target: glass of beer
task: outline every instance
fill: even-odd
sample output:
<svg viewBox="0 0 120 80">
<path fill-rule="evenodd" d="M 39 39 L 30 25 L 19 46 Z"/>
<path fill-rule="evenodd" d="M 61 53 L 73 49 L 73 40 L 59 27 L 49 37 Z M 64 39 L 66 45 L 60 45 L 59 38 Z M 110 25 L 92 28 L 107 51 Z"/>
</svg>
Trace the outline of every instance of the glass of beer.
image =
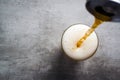
<svg viewBox="0 0 120 80">
<path fill-rule="evenodd" d="M 81 24 L 76 24 L 74 25 L 73 25 L 66 29 L 63 34 L 61 44 L 62 42 L 62 47 L 67 56 L 68 56 L 73 59 L 76 60 L 84 60 L 89 58 L 96 52 L 98 45 L 98 39 L 97 34 L 93 31 L 81 45 L 81 46 L 78 47 L 77 44 L 81 37 L 82 38 L 85 34 L 90 28 L 89 26 Z"/>
</svg>

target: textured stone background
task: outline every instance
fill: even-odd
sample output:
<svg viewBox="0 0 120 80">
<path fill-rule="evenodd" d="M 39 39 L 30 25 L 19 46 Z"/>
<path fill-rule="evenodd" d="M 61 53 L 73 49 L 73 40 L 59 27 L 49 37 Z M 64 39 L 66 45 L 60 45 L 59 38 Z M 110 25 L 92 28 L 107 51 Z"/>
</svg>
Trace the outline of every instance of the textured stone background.
<svg viewBox="0 0 120 80">
<path fill-rule="evenodd" d="M 91 58 L 85 61 L 79 62 L 74 61 L 65 56 L 61 48 L 61 39 L 63 31 L 71 25 L 73 24 L 80 23 L 88 25 L 92 25 L 94 18 L 90 13 L 86 11 L 85 4 L 86 0 L 0 0 L 0 80 L 120 80 L 120 27 L 120 23 L 113 23 L 107 22 L 101 25 L 100 26 L 96 31 L 98 35 L 99 39 L 99 46 L 97 51 L 95 55 Z"/>
</svg>

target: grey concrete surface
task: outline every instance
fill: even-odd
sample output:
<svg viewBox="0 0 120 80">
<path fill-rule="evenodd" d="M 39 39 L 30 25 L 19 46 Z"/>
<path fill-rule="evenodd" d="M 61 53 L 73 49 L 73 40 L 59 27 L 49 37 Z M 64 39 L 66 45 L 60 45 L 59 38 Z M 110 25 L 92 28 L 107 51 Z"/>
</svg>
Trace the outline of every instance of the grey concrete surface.
<svg viewBox="0 0 120 80">
<path fill-rule="evenodd" d="M 85 24 L 91 26 L 94 21 L 94 17 L 86 10 L 85 5 L 86 0 L 0 0 L 0 80 L 120 80 L 120 27 L 120 23 L 114 23 L 106 22 L 99 26 L 100 27 L 96 29 L 99 39 L 99 46 L 97 51 L 95 55 L 89 59 L 85 61 L 75 61 L 70 59 L 65 55 L 61 48 L 61 40 L 62 34 L 66 28 L 73 24 L 80 23 Z"/>
</svg>

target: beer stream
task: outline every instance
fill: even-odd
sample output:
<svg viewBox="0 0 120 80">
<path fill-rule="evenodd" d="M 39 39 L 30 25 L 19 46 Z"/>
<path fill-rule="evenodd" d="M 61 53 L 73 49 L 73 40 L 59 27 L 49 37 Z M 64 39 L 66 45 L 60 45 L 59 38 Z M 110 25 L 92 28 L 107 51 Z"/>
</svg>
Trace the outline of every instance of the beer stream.
<svg viewBox="0 0 120 80">
<path fill-rule="evenodd" d="M 81 46 L 85 40 L 89 37 L 92 32 L 95 31 L 95 30 L 98 26 L 104 22 L 105 21 L 100 20 L 96 18 L 95 19 L 94 23 L 90 29 L 88 29 L 88 30 L 84 35 L 77 43 L 76 45 L 78 48 L 81 47 Z"/>
</svg>

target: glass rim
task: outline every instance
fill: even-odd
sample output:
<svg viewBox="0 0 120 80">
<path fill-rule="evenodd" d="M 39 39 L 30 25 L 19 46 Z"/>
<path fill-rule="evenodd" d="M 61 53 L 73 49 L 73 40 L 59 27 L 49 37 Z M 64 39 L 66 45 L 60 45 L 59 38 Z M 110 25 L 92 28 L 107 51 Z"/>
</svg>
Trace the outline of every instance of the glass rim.
<svg viewBox="0 0 120 80">
<path fill-rule="evenodd" d="M 78 23 L 70 25 L 68 28 L 66 28 L 62 34 L 61 41 L 61 47 L 66 56 L 67 56 L 72 59 L 76 61 L 83 61 L 89 59 L 91 57 L 97 52 L 99 44 L 99 38 L 97 33 L 95 32 L 97 31 L 94 31 L 96 35 L 97 39 L 97 46 L 94 52 L 88 57 L 84 59 L 74 59 L 68 55 L 66 53 L 63 47 L 62 41 L 63 39 L 64 33 L 71 27 L 75 25 L 79 25 L 79 24 L 87 26 L 90 28 L 90 26 L 80 23 Z"/>
</svg>

